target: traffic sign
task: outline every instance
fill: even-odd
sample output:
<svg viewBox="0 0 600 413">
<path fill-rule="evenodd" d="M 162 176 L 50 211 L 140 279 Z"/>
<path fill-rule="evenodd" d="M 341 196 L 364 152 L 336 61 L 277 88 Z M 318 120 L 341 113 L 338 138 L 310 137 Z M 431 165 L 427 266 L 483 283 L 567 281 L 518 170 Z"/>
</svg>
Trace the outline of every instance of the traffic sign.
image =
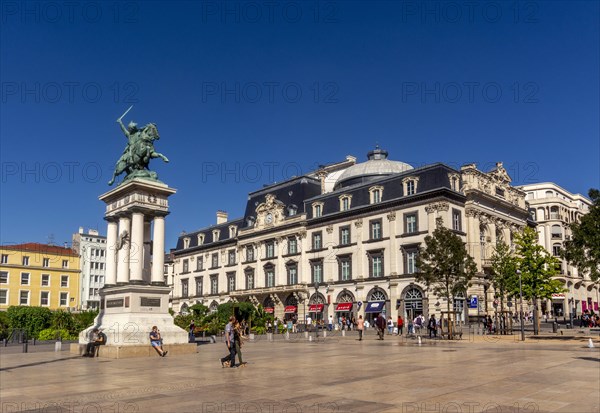
<svg viewBox="0 0 600 413">
<path fill-rule="evenodd" d="M 474 295 L 472 295 L 470 299 L 469 306 L 469 308 L 473 309 L 477 309 L 478 307 L 478 296 Z"/>
</svg>

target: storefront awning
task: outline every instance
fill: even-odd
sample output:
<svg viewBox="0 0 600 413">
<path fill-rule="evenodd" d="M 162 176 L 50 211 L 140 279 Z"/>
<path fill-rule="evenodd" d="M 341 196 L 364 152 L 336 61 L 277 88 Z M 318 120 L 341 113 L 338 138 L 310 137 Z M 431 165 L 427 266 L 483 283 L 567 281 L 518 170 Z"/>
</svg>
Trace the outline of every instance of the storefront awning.
<svg viewBox="0 0 600 413">
<path fill-rule="evenodd" d="M 311 312 L 322 312 L 324 307 L 324 304 L 312 304 L 314 305 L 309 305 L 309 307 L 308 311 Z"/>
<path fill-rule="evenodd" d="M 385 301 L 375 301 L 373 302 L 368 302 L 366 307 L 365 309 L 365 313 L 379 313 L 385 310 Z"/>
<path fill-rule="evenodd" d="M 264 307 L 264 311 L 267 313 L 274 313 L 274 308 L 270 307 L 266 307 L 265 309 Z"/>
<path fill-rule="evenodd" d="M 346 312 L 351 310 L 353 305 L 353 303 L 349 302 L 343 302 L 345 303 L 340 303 L 336 305 L 335 311 L 338 312 Z"/>
<path fill-rule="evenodd" d="M 297 311 L 297 307 L 295 306 L 286 306 L 284 310 L 284 313 L 287 314 L 292 313 L 296 313 Z"/>
</svg>

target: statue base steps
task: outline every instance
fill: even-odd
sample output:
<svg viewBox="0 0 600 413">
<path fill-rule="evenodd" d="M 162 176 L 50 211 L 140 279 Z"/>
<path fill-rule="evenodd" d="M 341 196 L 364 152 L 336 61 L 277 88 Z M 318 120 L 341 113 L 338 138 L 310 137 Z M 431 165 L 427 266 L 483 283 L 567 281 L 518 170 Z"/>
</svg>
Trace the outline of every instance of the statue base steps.
<svg viewBox="0 0 600 413">
<path fill-rule="evenodd" d="M 160 358 L 157 352 L 149 345 L 120 346 L 116 345 L 109 345 L 99 346 L 98 355 L 99 358 L 119 359 L 130 358 L 155 357 Z M 192 343 L 190 344 L 169 344 L 165 343 L 162 348 L 168 352 L 167 357 L 178 356 L 182 355 L 193 354 L 197 352 L 197 345 Z M 74 355 L 84 355 L 87 345 L 74 343 L 70 345 L 70 353 Z"/>
</svg>

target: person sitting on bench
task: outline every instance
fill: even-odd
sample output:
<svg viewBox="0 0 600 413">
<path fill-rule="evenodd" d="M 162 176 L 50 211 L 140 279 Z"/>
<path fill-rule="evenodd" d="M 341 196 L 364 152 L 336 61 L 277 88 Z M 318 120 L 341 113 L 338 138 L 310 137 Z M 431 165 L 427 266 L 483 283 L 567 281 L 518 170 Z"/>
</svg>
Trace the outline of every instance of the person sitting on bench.
<svg viewBox="0 0 600 413">
<path fill-rule="evenodd" d="M 96 354 L 98 346 L 106 344 L 107 338 L 105 334 L 99 328 L 94 328 L 92 331 L 92 339 L 86 346 L 86 352 L 82 355 L 85 357 L 94 357 Z"/>
</svg>

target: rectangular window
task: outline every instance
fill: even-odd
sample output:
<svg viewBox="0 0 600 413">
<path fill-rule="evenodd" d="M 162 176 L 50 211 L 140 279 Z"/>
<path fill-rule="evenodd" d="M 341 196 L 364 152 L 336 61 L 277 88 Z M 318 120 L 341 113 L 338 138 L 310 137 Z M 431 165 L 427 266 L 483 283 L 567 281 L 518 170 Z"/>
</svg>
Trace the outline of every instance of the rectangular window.
<svg viewBox="0 0 600 413">
<path fill-rule="evenodd" d="M 561 246 L 559 245 L 554 245 L 553 248 L 553 256 L 558 257 L 560 257 L 561 253 Z"/>
<path fill-rule="evenodd" d="M 265 248 L 266 246 L 266 258 L 272 258 L 276 255 L 275 254 L 274 242 L 272 241 L 268 242 L 267 241 Z"/>
<path fill-rule="evenodd" d="M 416 271 L 416 265 L 417 251 L 411 250 L 413 251 L 407 251 L 406 256 L 406 273 L 409 274 L 414 274 Z"/>
<path fill-rule="evenodd" d="M 196 259 L 197 266 L 196 269 L 198 271 L 203 271 L 203 257 L 201 256 L 197 256 Z"/>
<path fill-rule="evenodd" d="M 94 288 L 89 288 L 89 295 L 90 297 L 94 295 Z"/>
<path fill-rule="evenodd" d="M 59 305 L 65 307 L 68 305 L 68 293 L 66 292 L 61 292 L 60 295 Z"/>
<path fill-rule="evenodd" d="M 322 249 L 322 234 L 320 231 L 312 234 L 312 247 L 315 251 L 316 250 Z"/>
<path fill-rule="evenodd" d="M 40 294 L 40 305 L 43 306 L 48 306 L 49 304 L 49 292 L 47 291 L 42 291 Z"/>
<path fill-rule="evenodd" d="M 61 275 L 61 288 L 65 288 L 69 286 L 69 279 L 68 275 Z"/>
<path fill-rule="evenodd" d="M 312 261 L 311 264 L 312 279 L 312 283 L 322 283 L 323 281 L 323 263 L 320 259 L 319 261 Z"/>
<path fill-rule="evenodd" d="M 348 197 L 342 199 L 342 205 L 341 210 L 344 211 L 348 210 L 350 206 L 350 201 Z"/>
<path fill-rule="evenodd" d="M 315 205 L 314 210 L 314 216 L 317 217 L 321 217 L 322 215 L 322 206 L 320 205 Z"/>
<path fill-rule="evenodd" d="M 459 210 L 453 209 L 452 212 L 452 224 L 453 230 L 460 231 L 462 231 L 462 226 L 461 211 Z"/>
<path fill-rule="evenodd" d="M 288 285 L 294 285 L 298 283 L 297 264 L 292 264 L 294 265 L 289 265 L 287 266 L 288 276 Z"/>
<path fill-rule="evenodd" d="M 375 252 L 368 252 L 369 260 L 369 276 L 372 278 L 377 278 L 382 277 L 384 272 L 383 251 L 379 251 Z"/>
<path fill-rule="evenodd" d="M 3 272 L 0 272 L 0 284 L 8 284 L 8 277 L 9 273 L 5 271 L 1 271 Z"/>
<path fill-rule="evenodd" d="M 180 295 L 184 298 L 187 298 L 189 294 L 189 283 L 188 279 L 185 279 L 181 280 L 181 288 L 182 294 Z"/>
<path fill-rule="evenodd" d="M 236 287 L 235 286 L 235 273 L 231 273 L 227 275 L 228 279 L 228 292 L 231 292 L 235 291 Z"/>
<path fill-rule="evenodd" d="M 42 274 L 41 277 L 41 286 L 49 286 L 50 284 L 50 275 L 48 274 Z"/>
<path fill-rule="evenodd" d="M 187 259 L 183 259 L 182 264 L 183 262 L 182 269 L 182 273 L 188 273 L 189 271 L 189 260 Z"/>
<path fill-rule="evenodd" d="M 228 263 L 229 265 L 233 265 L 236 264 L 236 254 L 235 250 L 230 250 L 228 253 Z"/>
<path fill-rule="evenodd" d="M 211 256 L 211 268 L 218 268 L 219 264 L 218 253 L 213 253 Z"/>
<path fill-rule="evenodd" d="M 339 273 L 339 279 L 342 281 L 346 281 L 351 280 L 352 277 L 351 272 L 351 257 L 349 256 L 338 257 Z"/>
<path fill-rule="evenodd" d="M 274 268 L 269 267 L 265 269 L 265 285 L 267 288 L 274 287 L 275 285 L 275 279 Z"/>
<path fill-rule="evenodd" d="M 24 266 L 28 266 L 29 264 L 29 256 L 23 256 L 22 259 L 22 265 Z"/>
<path fill-rule="evenodd" d="M 8 254 L 2 254 L 1 257 L 1 263 L 4 264 L 8 264 Z"/>
<path fill-rule="evenodd" d="M 415 194 L 415 182 L 412 180 L 411 180 L 406 183 L 407 194 L 405 195 L 411 195 Z"/>
<path fill-rule="evenodd" d="M 246 289 L 253 289 L 255 288 L 254 277 L 254 273 L 253 271 L 250 271 L 246 272 Z"/>
<path fill-rule="evenodd" d="M 203 287 L 202 289 L 203 283 L 203 277 L 196 277 L 195 280 L 195 286 L 196 296 L 202 296 L 203 292 Z"/>
<path fill-rule="evenodd" d="M 377 240 L 382 238 L 382 221 L 383 220 L 379 219 L 378 220 L 374 220 L 370 221 L 370 239 L 373 240 Z"/>
<path fill-rule="evenodd" d="M 296 254 L 297 252 L 297 241 L 295 237 L 291 237 L 289 238 L 288 239 L 288 254 Z"/>
<path fill-rule="evenodd" d="M 69 261 L 67 260 L 62 260 L 62 268 L 66 269 L 69 268 Z"/>
<path fill-rule="evenodd" d="M 42 266 L 47 268 L 48 266 L 49 268 L 49 258 L 43 258 L 43 262 Z"/>
<path fill-rule="evenodd" d="M 217 295 L 218 293 L 218 275 L 212 275 L 211 278 L 211 294 L 213 295 Z"/>
<path fill-rule="evenodd" d="M 345 226 L 340 228 L 340 245 L 346 245 L 350 244 L 351 240 L 350 235 L 350 226 Z"/>
<path fill-rule="evenodd" d="M 21 273 L 21 285 L 29 285 L 30 281 L 30 273 Z"/>
<path fill-rule="evenodd" d="M 373 203 L 377 203 L 381 202 L 381 191 L 379 190 L 374 190 L 373 193 Z"/>
<path fill-rule="evenodd" d="M 410 214 L 406 214 L 405 217 L 405 233 L 409 234 L 418 232 L 417 215 L 416 213 L 412 213 Z"/>
<path fill-rule="evenodd" d="M 255 260 L 254 253 L 254 247 L 250 245 L 246 247 L 246 260 L 249 261 L 253 261 Z"/>
<path fill-rule="evenodd" d="M 19 304 L 20 305 L 29 305 L 29 291 L 20 291 Z"/>
<path fill-rule="evenodd" d="M 0 304 L 8 305 L 8 291 L 6 290 L 0 290 Z"/>
</svg>

